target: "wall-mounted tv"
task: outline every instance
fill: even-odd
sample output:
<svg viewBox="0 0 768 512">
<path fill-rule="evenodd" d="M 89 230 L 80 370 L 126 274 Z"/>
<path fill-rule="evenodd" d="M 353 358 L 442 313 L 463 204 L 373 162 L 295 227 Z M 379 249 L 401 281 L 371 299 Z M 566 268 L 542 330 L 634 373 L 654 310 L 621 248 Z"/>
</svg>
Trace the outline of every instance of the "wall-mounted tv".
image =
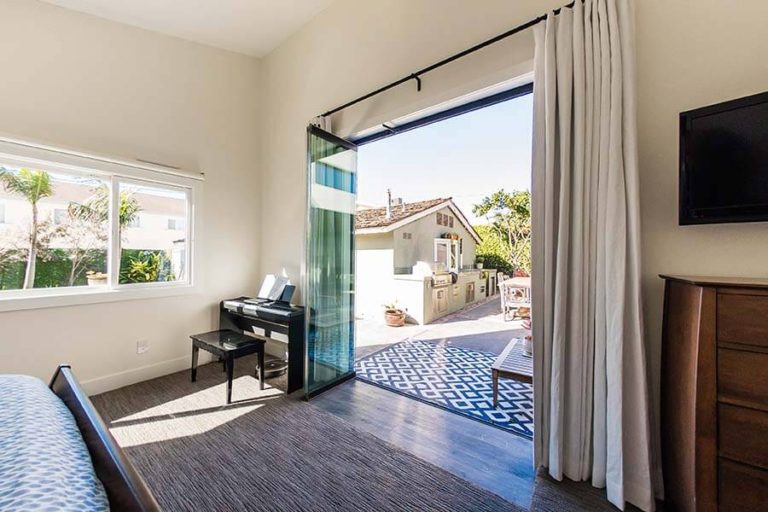
<svg viewBox="0 0 768 512">
<path fill-rule="evenodd" d="M 679 221 L 680 225 L 715 223 L 768 221 L 768 92 L 680 113 L 680 156 Z"/>
</svg>

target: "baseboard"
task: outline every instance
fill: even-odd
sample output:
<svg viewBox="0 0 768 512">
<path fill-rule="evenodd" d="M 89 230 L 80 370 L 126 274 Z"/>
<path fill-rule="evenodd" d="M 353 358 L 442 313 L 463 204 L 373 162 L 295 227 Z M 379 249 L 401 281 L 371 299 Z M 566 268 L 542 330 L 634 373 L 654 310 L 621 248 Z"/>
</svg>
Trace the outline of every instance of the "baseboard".
<svg viewBox="0 0 768 512">
<path fill-rule="evenodd" d="M 173 359 L 159 362 L 148 365 L 119 372 L 87 380 L 81 382 L 81 385 L 89 396 L 101 393 L 136 383 L 148 380 L 190 368 L 191 360 L 189 354 Z M 200 365 L 210 361 L 206 354 L 200 353 Z"/>
</svg>

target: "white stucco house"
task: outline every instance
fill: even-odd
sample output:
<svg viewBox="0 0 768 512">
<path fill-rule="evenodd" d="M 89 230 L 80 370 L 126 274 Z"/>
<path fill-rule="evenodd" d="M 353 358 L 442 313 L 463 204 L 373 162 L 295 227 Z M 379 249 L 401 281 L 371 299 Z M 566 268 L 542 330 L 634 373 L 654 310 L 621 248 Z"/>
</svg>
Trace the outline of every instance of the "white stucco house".
<svg viewBox="0 0 768 512">
<path fill-rule="evenodd" d="M 407 312 L 410 321 L 424 324 L 478 301 L 496 292 L 496 270 L 476 269 L 476 248 L 481 239 L 464 215 L 450 197 L 407 203 L 400 200 L 390 201 L 390 206 L 377 208 L 359 207 L 355 219 L 356 268 L 355 305 L 357 317 L 380 319 L 383 315 L 383 305 L 395 302 Z"/>
</svg>

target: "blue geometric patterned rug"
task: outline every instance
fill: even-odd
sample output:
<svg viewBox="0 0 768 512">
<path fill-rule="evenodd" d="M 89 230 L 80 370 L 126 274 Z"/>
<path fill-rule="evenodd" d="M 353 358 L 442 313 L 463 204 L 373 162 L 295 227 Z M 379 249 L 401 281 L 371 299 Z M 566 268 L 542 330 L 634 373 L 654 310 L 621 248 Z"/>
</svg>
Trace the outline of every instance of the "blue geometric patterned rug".
<svg viewBox="0 0 768 512">
<path fill-rule="evenodd" d="M 529 439 L 533 438 L 533 390 L 531 385 L 508 379 L 499 379 L 499 408 L 493 408 L 491 366 L 496 358 L 494 354 L 417 340 L 408 340 L 393 345 L 360 360 L 356 364 L 357 377 L 364 381 L 408 396 L 447 410 L 503 429 Z"/>
</svg>

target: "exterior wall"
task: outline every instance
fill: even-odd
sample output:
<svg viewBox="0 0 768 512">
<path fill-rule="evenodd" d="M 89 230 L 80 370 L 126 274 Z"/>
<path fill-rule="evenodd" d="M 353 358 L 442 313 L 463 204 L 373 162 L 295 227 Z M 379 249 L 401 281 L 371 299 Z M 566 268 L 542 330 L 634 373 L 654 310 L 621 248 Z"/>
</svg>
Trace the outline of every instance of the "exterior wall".
<svg viewBox="0 0 768 512">
<path fill-rule="evenodd" d="M 473 265 L 476 251 L 476 242 L 467 229 L 461 224 L 456 215 L 447 207 L 394 230 L 395 268 L 397 273 L 410 273 L 413 266 L 419 261 L 434 262 L 434 240 L 441 237 L 446 232 L 458 233 L 463 241 L 463 266 Z M 454 224 L 452 228 L 437 224 L 437 213 L 452 216 Z M 410 239 L 404 238 L 403 233 L 411 234 Z"/>
<path fill-rule="evenodd" d="M 48 380 L 58 363 L 68 362 L 89 392 L 97 392 L 190 367 L 188 334 L 210 330 L 218 325 L 218 301 L 227 297 L 256 293 L 259 280 L 259 162 L 257 149 L 259 137 L 260 63 L 255 59 L 108 21 L 41 2 L 22 0 L 0 0 L 4 28 L 0 34 L 0 59 L 5 77 L 0 86 L 0 134 L 127 159 L 137 158 L 206 172 L 200 200 L 201 232 L 197 242 L 198 293 L 179 296 L 0 313 L 0 373 L 26 373 Z M 139 340 L 149 341 L 150 351 L 138 356 L 136 345 Z M 270 248 L 284 245 L 280 236 L 269 241 Z M 277 273 L 283 268 L 270 262 L 269 270 Z M 296 183 L 282 192 L 291 191 L 304 188 Z M 304 218 L 303 206 L 296 214 Z"/>
<path fill-rule="evenodd" d="M 458 310 L 473 302 L 481 300 L 484 296 L 480 291 L 480 271 L 460 271 L 458 283 L 446 289 L 448 296 L 448 305 L 445 311 L 438 313 L 435 304 L 435 291 L 432 287 L 431 277 L 411 276 L 412 266 L 420 261 L 434 262 L 434 240 L 447 232 L 459 233 L 463 241 L 465 265 L 473 264 L 476 244 L 470 233 L 463 226 L 448 207 L 414 221 L 389 233 L 356 235 L 356 282 L 355 297 L 356 317 L 380 319 L 383 304 L 395 302 L 408 313 L 409 321 L 424 324 Z M 453 228 L 437 223 L 437 212 L 454 218 Z M 466 287 L 469 282 L 475 283 L 475 301 L 466 302 Z"/>
<path fill-rule="evenodd" d="M 400 307 L 407 312 L 407 322 L 414 322 L 422 325 L 430 321 L 429 315 L 429 311 L 431 307 L 431 280 L 427 278 L 410 275 L 395 275 L 392 282 L 393 288 L 393 293 Z"/>
<path fill-rule="evenodd" d="M 174 241 L 185 237 L 186 231 L 183 224 L 179 224 L 182 229 L 168 229 L 168 221 L 172 219 L 180 223 L 186 222 L 184 213 L 179 214 L 175 212 L 169 213 L 145 210 L 137 214 L 139 228 L 125 227 L 124 232 L 125 240 L 121 247 L 128 249 L 163 250 L 171 250 Z M 4 197 L 0 187 L 0 208 L 4 208 L 5 214 L 4 219 L 0 221 L 0 248 L 7 247 L 17 241 L 28 236 L 31 218 L 31 207 L 25 200 L 10 196 Z M 55 198 L 45 198 L 38 204 L 40 221 L 53 221 L 56 210 L 66 211 L 71 201 Z M 50 248 L 55 249 L 68 249 L 72 247 L 60 238 L 55 238 L 51 241 Z"/>
<path fill-rule="evenodd" d="M 392 233 L 372 235 L 356 235 L 355 240 L 355 316 L 359 318 L 367 318 L 382 319 L 383 304 L 394 301 L 398 298 L 393 286 L 393 270 L 394 266 L 392 237 Z"/>
</svg>

